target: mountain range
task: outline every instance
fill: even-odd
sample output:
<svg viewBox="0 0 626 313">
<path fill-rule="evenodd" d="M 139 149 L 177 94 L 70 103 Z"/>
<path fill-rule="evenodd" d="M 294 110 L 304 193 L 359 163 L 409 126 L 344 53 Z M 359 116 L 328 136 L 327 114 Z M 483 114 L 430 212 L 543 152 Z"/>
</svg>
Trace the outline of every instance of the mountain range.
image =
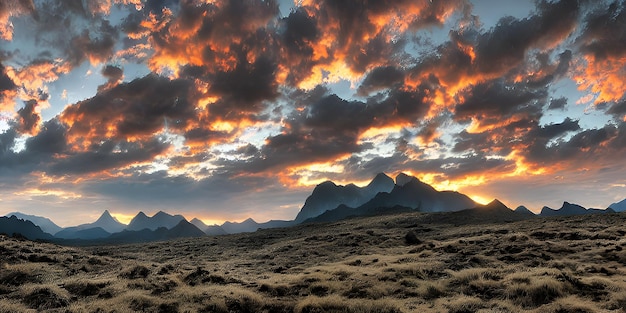
<svg viewBox="0 0 626 313">
<path fill-rule="evenodd" d="M 140 212 L 126 225 L 118 221 L 107 210 L 94 222 L 66 228 L 61 228 L 48 218 L 15 212 L 8 214 L 0 220 L 0 233 L 12 234 L 19 233 L 28 238 L 70 242 L 83 241 L 92 241 L 111 243 L 124 243 L 163 240 L 181 237 L 214 236 L 246 232 L 253 232 L 261 228 L 287 227 L 300 224 L 338 221 L 345 218 L 415 211 L 431 213 L 447 213 L 443 215 L 433 215 L 435 219 L 452 223 L 478 221 L 487 219 L 494 220 L 511 221 L 536 217 L 534 213 L 522 205 L 512 210 L 496 199 L 487 205 L 478 204 L 466 195 L 453 191 L 440 191 L 412 176 L 401 173 L 394 179 L 381 172 L 366 187 L 359 187 L 353 184 L 338 185 L 330 181 L 323 182 L 315 187 L 294 220 L 274 220 L 263 223 L 259 223 L 250 218 L 240 222 L 226 222 L 221 225 L 207 225 L 197 218 L 187 221 L 183 215 L 173 215 L 160 211 L 152 216 L 147 216 L 144 212 Z M 626 210 L 626 200 L 613 204 L 606 210 L 588 209 L 576 204 L 566 202 L 557 210 L 544 206 L 538 215 L 543 217 L 618 212 Z"/>
</svg>

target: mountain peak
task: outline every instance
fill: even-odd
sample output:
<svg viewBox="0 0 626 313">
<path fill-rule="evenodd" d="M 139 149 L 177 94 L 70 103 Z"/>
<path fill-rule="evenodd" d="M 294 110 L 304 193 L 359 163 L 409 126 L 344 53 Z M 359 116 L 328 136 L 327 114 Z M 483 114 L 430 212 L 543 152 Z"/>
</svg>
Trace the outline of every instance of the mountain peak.
<svg viewBox="0 0 626 313">
<path fill-rule="evenodd" d="M 406 174 L 401 172 L 396 177 L 395 182 L 396 180 L 396 185 L 401 186 L 403 186 L 410 182 L 414 181 L 414 180 L 418 181 L 418 179 L 417 178 Z"/>
</svg>

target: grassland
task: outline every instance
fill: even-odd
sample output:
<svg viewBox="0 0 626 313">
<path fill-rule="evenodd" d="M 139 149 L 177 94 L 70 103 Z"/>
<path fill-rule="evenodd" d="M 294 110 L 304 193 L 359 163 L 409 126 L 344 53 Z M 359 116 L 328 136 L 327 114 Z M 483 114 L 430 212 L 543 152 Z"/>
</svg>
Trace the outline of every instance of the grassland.
<svg viewBox="0 0 626 313">
<path fill-rule="evenodd" d="M 329 224 L 303 226 L 285 229 L 261 230 L 254 233 L 118 246 L 70 247 L 0 237 L 0 312 L 133 312 L 382 312 L 625 312 L 626 305 L 626 215 L 618 214 L 537 219 L 505 223 L 485 223 L 474 221 L 468 226 L 457 220 L 453 225 L 444 215 L 404 214 L 355 219 Z"/>
</svg>

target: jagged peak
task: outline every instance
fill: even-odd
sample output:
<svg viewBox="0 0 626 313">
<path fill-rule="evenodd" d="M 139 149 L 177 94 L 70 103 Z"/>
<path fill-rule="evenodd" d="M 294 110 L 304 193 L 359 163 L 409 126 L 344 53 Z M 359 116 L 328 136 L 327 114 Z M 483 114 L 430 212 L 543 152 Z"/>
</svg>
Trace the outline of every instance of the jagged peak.
<svg viewBox="0 0 626 313">
<path fill-rule="evenodd" d="M 493 200 L 486 205 L 487 206 L 491 207 L 500 206 L 506 207 L 509 208 L 506 205 L 499 200 L 497 199 L 495 199 Z"/>
<path fill-rule="evenodd" d="M 241 224 L 246 223 L 257 223 L 254 219 L 250 218 L 248 218 L 240 223 L 243 223 Z"/>
<path fill-rule="evenodd" d="M 406 173 L 401 172 L 396 176 L 395 181 L 396 185 L 401 186 L 403 186 L 407 184 L 408 183 L 415 181 L 419 181 L 416 177 L 405 174 Z"/>
<path fill-rule="evenodd" d="M 155 214 L 154 213 L 153 217 L 160 216 L 171 216 L 171 215 L 161 210 L 160 210 Z"/>
</svg>

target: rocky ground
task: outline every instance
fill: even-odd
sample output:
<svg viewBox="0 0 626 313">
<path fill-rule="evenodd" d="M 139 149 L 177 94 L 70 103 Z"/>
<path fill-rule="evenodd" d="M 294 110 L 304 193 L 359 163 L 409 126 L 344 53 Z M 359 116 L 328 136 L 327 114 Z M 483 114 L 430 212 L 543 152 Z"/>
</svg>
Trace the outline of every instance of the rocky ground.
<svg viewBox="0 0 626 313">
<path fill-rule="evenodd" d="M 330 224 L 308 225 L 284 229 L 261 230 L 254 233 L 178 240 L 165 242 L 111 246 L 67 247 L 0 236 L 0 312 L 46 311 L 69 312 L 422 312 L 626 312 L 626 214 L 612 214 L 491 222 L 484 219 L 458 218 L 444 214 L 406 213 L 347 220 Z"/>
</svg>

